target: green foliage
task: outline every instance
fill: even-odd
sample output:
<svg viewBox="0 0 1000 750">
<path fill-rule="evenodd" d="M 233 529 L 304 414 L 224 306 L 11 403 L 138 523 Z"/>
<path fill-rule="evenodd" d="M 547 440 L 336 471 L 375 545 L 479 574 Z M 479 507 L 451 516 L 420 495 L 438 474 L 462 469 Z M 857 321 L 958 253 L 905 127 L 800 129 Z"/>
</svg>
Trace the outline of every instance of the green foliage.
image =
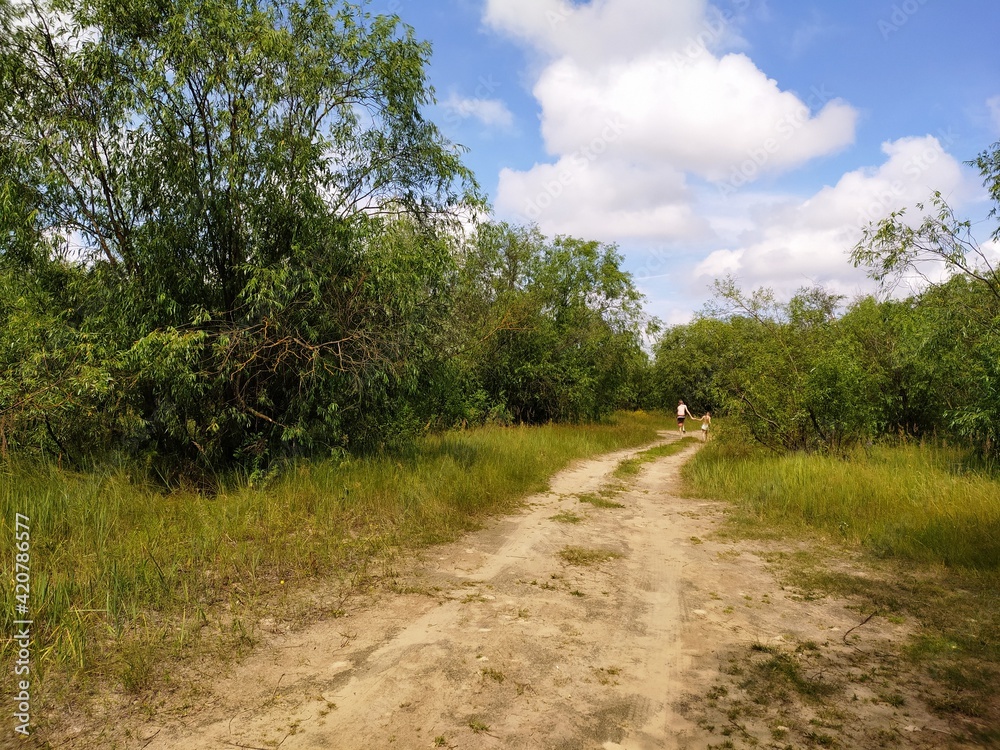
<svg viewBox="0 0 1000 750">
<path fill-rule="evenodd" d="M 409 424 L 404 402 L 432 348 L 430 333 L 452 262 L 437 225 L 452 207 L 475 203 L 474 184 L 450 145 L 420 113 L 432 99 L 423 74 L 429 48 L 392 17 L 372 17 L 356 6 L 318 0 L 240 3 L 230 0 L 120 5 L 95 0 L 70 7 L 12 5 L 18 19 L 0 45 L 0 82 L 12 95 L 0 102 L 1 236 L 13 305 L 5 309 L 3 338 L 18 342 L 4 383 L 3 413 L 23 441 L 43 448 L 68 458 L 111 440 L 148 456 L 168 475 L 177 465 L 205 474 L 231 463 L 262 466 L 276 454 L 337 449 L 348 442 L 378 446 Z M 74 247 L 82 262 L 57 261 Z M 53 291 L 54 275 L 70 280 Z"/>
<path fill-rule="evenodd" d="M 670 327 L 660 336 L 655 347 L 655 358 L 651 370 L 651 397 L 656 405 L 670 409 L 682 400 L 697 414 L 717 410 L 722 406 L 723 395 L 715 387 L 714 374 L 723 370 L 731 360 L 732 332 L 729 325 L 724 321 L 701 316 L 690 324 Z"/>
<path fill-rule="evenodd" d="M 695 410 L 718 409 L 735 418 L 734 424 L 760 443 L 777 450 L 835 450 L 872 434 L 877 426 L 877 413 L 871 405 L 877 385 L 857 357 L 860 346 L 837 325 L 836 312 L 841 299 L 820 289 L 803 289 L 787 303 L 779 303 L 768 289 L 745 295 L 731 279 L 715 284 L 719 303 L 702 320 L 670 330 L 658 345 L 654 369 L 665 406 L 682 397 L 695 405 Z"/>
<path fill-rule="evenodd" d="M 939 191 L 933 195 L 931 209 L 917 225 L 905 221 L 905 211 L 895 212 L 882 221 L 869 226 L 851 255 L 855 265 L 867 265 L 871 276 L 884 284 L 915 274 L 928 282 L 929 289 L 920 296 L 916 339 L 931 382 L 938 391 L 937 407 L 952 431 L 970 440 L 988 454 L 1000 450 L 1000 270 L 973 234 L 971 221 L 958 219 Z M 1000 143 L 996 143 L 970 163 L 979 169 L 994 204 L 989 216 L 997 218 L 1000 199 Z M 933 282 L 927 275 L 943 268 L 951 278 L 942 283 Z M 994 241 L 1000 239 L 1000 225 L 991 233 Z"/>
<path fill-rule="evenodd" d="M 361 6 L 335 0 L 228 0 L 116 3 L 94 0 L 68 5 L 52 3 L 4 5 L 11 32 L 0 41 L 0 85 L 12 95 L 0 102 L 0 286 L 0 331 L 5 369 L 0 378 L 0 449 L 44 453 L 79 465 L 107 447 L 138 456 L 162 478 L 214 482 L 217 471 L 241 465 L 263 477 L 275 458 L 384 448 L 404 443 L 426 427 L 485 422 L 597 419 L 637 401 L 646 359 L 641 301 L 615 247 L 564 237 L 549 242 L 536 231 L 486 224 L 464 240 L 456 217 L 482 208 L 476 185 L 454 148 L 421 113 L 433 100 L 423 72 L 430 52 L 396 17 L 372 16 Z"/>
<path fill-rule="evenodd" d="M 649 323 L 641 308 L 641 298 L 628 274 L 620 269 L 622 258 L 614 247 L 567 237 L 548 241 L 534 229 L 520 229 L 501 224 L 483 226 L 463 251 L 456 297 L 456 321 L 466 331 L 461 359 L 471 381 L 467 387 L 479 396 L 477 407 L 481 415 L 500 415 L 518 422 L 538 423 L 554 420 L 597 420 L 617 408 L 635 406 L 647 361 L 641 342 Z"/>
<path fill-rule="evenodd" d="M 852 451 L 847 457 L 795 454 L 779 455 L 734 444 L 730 439 L 713 441 L 683 468 L 684 476 L 703 493 L 738 504 L 738 522 L 760 525 L 773 533 L 784 528 L 809 527 L 865 547 L 877 554 L 926 563 L 993 571 L 1000 566 L 1000 482 L 988 473 L 974 470 L 967 453 L 947 446 L 905 444 Z"/>
<path fill-rule="evenodd" d="M 299 463 L 266 486 L 231 482 L 210 498 L 191 490 L 165 493 L 124 468 L 75 473 L 49 464 L 9 461 L 0 469 L 0 535 L 12 540 L 15 512 L 31 518 L 34 669 L 61 672 L 66 679 L 48 680 L 47 697 L 75 687 L 72 676 L 117 680 L 137 690 L 160 670 L 165 658 L 184 658 L 199 639 L 228 643 L 231 618 L 244 618 L 248 627 L 263 614 L 254 603 L 269 602 L 288 616 L 282 591 L 320 576 L 339 576 L 346 581 L 361 578 L 398 548 L 445 541 L 475 527 L 488 515 L 512 510 L 526 493 L 542 489 L 551 474 L 578 458 L 651 442 L 664 418 L 637 412 L 617 415 L 607 425 L 490 428 L 425 436 L 397 454 Z M 16 616 L 13 587 L 0 588 L 0 624 L 8 633 Z M 10 640 L 0 646 L 0 663 L 11 669 L 15 654 Z M 13 571 L 14 545 L 6 545 L 0 556 L 3 566 Z"/>
<path fill-rule="evenodd" d="M 976 281 L 958 277 L 907 300 L 880 302 L 870 297 L 857 300 L 842 314 L 836 314 L 837 300 L 819 290 L 802 291 L 788 303 L 778 303 L 767 289 L 745 296 L 731 281 L 718 285 L 719 297 L 731 304 L 715 309 L 715 316 L 669 330 L 659 345 L 654 366 L 665 407 L 691 392 L 702 403 L 733 417 L 732 427 L 759 443 L 775 450 L 838 451 L 888 434 L 927 435 L 945 431 L 966 439 L 988 453 L 995 449 L 997 422 L 996 338 L 982 317 L 990 307 L 990 296 Z"/>
<path fill-rule="evenodd" d="M 1000 446 L 1000 277 L 988 254 L 973 237 L 970 222 L 957 220 L 940 195 L 934 197 L 934 211 L 914 227 L 904 222 L 902 211 L 869 228 L 853 254 L 854 263 L 867 265 L 873 277 L 884 282 L 917 272 L 927 281 L 922 291 L 905 300 L 858 299 L 841 314 L 842 299 L 821 289 L 803 289 L 786 303 L 765 288 L 746 294 L 730 279 L 716 283 L 716 302 L 694 323 L 669 329 L 658 343 L 653 368 L 656 404 L 668 407 L 681 397 L 699 410 L 718 409 L 732 417 L 732 427 L 772 450 L 840 451 L 888 434 L 929 435 L 943 432 L 967 442 L 983 454 L 995 456 Z M 976 160 L 989 190 L 996 193 L 999 143 Z M 924 271 L 937 268 L 951 273 L 944 281 L 931 283 Z"/>
</svg>

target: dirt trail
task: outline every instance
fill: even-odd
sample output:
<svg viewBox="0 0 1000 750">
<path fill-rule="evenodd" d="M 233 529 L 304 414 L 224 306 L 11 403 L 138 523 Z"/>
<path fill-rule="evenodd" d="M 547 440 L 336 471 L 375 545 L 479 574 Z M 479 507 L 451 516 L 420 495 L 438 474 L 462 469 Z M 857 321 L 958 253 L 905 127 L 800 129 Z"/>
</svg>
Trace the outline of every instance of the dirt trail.
<svg viewBox="0 0 1000 750">
<path fill-rule="evenodd" d="M 603 509 L 580 501 L 580 495 L 600 491 L 620 461 L 638 451 L 622 451 L 578 464 L 553 478 L 550 491 L 529 499 L 527 510 L 449 545 L 433 548 L 400 577 L 395 588 L 350 609 L 345 615 L 272 640 L 214 684 L 183 719 L 138 727 L 131 746 L 155 750 L 241 747 L 280 750 L 378 748 L 706 748 L 723 740 L 709 710 L 719 702 L 703 698 L 725 671 L 725 659 L 750 644 L 836 643 L 860 618 L 839 602 L 802 602 L 781 589 L 748 546 L 709 538 L 722 517 L 718 504 L 677 498 L 678 468 L 696 447 L 648 465 L 613 500 L 624 507 Z M 858 727 L 908 727 L 908 739 L 925 736 L 929 717 L 906 715 L 861 697 L 868 708 Z M 761 716 L 742 719 L 734 739 L 799 731 Z M 590 565 L 571 564 L 560 553 L 572 549 L 606 555 Z M 886 640 L 902 637 L 901 626 L 870 627 L 871 636 Z"/>
</svg>

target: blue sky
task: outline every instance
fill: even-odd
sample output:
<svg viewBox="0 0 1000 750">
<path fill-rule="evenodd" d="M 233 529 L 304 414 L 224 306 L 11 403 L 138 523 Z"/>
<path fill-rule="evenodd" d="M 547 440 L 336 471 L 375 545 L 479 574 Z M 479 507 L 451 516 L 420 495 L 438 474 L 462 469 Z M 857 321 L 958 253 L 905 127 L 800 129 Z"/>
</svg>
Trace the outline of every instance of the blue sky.
<svg viewBox="0 0 1000 750">
<path fill-rule="evenodd" d="M 467 158 L 500 219 L 536 223 L 548 234 L 569 234 L 618 244 L 648 301 L 647 307 L 669 323 L 682 322 L 711 298 L 711 280 L 732 272 L 745 287 L 768 286 L 785 295 L 814 282 L 850 297 L 873 290 L 863 271 L 852 268 L 846 256 L 864 223 L 943 191 L 964 216 L 983 221 L 989 209 L 977 174 L 962 163 L 1000 139 L 1000 4 L 993 0 L 844 0 L 821 2 L 776 0 L 610 0 L 372 0 L 372 11 L 396 13 L 435 48 L 429 72 L 439 103 L 428 113 L 451 139 L 469 148 Z"/>
</svg>

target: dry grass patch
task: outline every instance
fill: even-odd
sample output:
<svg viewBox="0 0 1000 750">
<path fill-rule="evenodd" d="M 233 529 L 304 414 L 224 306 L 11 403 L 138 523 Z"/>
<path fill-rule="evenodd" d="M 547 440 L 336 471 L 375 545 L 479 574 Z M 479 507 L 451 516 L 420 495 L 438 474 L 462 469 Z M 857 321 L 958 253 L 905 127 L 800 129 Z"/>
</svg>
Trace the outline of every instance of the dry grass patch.
<svg viewBox="0 0 1000 750">
<path fill-rule="evenodd" d="M 578 496 L 579 501 L 590 504 L 597 508 L 610 509 L 624 508 L 624 505 L 609 499 L 608 497 L 593 493 L 585 493 Z"/>
<path fill-rule="evenodd" d="M 573 524 L 577 524 L 583 521 L 583 518 L 570 512 L 563 512 L 551 517 L 551 520 L 562 523 Z"/>
<path fill-rule="evenodd" d="M 578 566 L 591 566 L 621 558 L 621 554 L 612 550 L 604 549 L 591 549 L 576 547 L 566 547 L 560 551 L 559 555 L 566 563 Z"/>
</svg>

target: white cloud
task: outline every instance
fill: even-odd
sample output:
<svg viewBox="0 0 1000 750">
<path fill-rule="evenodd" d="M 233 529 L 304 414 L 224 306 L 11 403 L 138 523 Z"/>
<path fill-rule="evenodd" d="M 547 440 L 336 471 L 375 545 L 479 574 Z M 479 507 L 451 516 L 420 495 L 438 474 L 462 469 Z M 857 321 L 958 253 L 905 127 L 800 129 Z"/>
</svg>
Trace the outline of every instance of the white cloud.
<svg viewBox="0 0 1000 750">
<path fill-rule="evenodd" d="M 738 276 L 742 267 L 742 260 L 745 250 L 722 250 L 714 251 L 696 267 L 695 272 L 697 276 L 702 276 L 711 279 L 718 279 L 730 275 Z"/>
<path fill-rule="evenodd" d="M 743 232 L 729 247 L 712 252 L 695 268 L 695 274 L 707 281 L 730 273 L 736 275 L 746 287 L 765 285 L 787 294 L 804 285 L 821 284 L 836 292 L 852 294 L 870 286 L 865 280 L 865 269 L 853 269 L 848 263 L 848 253 L 861 237 L 863 226 L 888 216 L 891 211 L 907 208 L 909 221 L 919 221 L 921 214 L 912 206 L 919 202 L 926 202 L 933 191 L 938 190 L 953 199 L 962 200 L 971 194 L 972 184 L 959 163 L 947 153 L 935 136 L 905 138 L 883 144 L 886 161 L 878 167 L 859 169 L 845 174 L 835 185 L 825 187 L 806 201 L 787 200 L 763 203 L 756 209 L 752 208 L 753 228 Z"/>
<path fill-rule="evenodd" d="M 583 149 L 559 159 L 555 164 L 538 164 L 526 173 L 505 168 L 500 175 L 501 192 L 497 202 L 501 212 L 517 214 L 530 221 L 538 221 L 549 234 L 571 234 L 609 241 L 662 237 L 664 233 L 677 237 L 702 237 L 710 231 L 707 222 L 695 216 L 690 193 L 682 173 L 668 168 L 628 164 L 613 160 L 603 160 L 591 151 Z"/>
<path fill-rule="evenodd" d="M 883 163 L 849 172 L 810 197 L 761 191 L 752 184 L 761 177 L 788 172 L 853 144 L 859 112 L 819 82 L 809 91 L 788 91 L 766 75 L 747 54 L 739 33 L 739 12 L 748 10 L 751 0 L 718 0 L 715 11 L 705 0 L 486 0 L 485 23 L 529 46 L 538 54 L 532 88 L 541 110 L 541 134 L 550 159 L 525 170 L 504 169 L 494 196 L 497 214 L 534 221 L 548 234 L 566 233 L 628 245 L 627 263 L 650 298 L 650 309 L 675 322 L 700 305 L 712 280 L 733 273 L 744 287 L 768 286 L 785 296 L 805 285 L 822 284 L 834 292 L 851 295 L 874 290 L 865 270 L 852 268 L 848 254 L 860 238 L 864 226 L 904 207 L 913 221 L 920 218 L 913 206 L 939 190 L 960 208 L 981 193 L 972 174 L 946 151 L 951 137 L 906 137 L 883 143 Z M 987 103 L 1000 129 L 1000 95 Z M 754 3 L 753 12 L 766 13 L 766 4 Z M 804 29 L 799 41 L 804 43 L 814 30 Z"/>
<path fill-rule="evenodd" d="M 472 98 L 464 98 L 453 93 L 441 106 L 445 109 L 449 117 L 461 120 L 473 118 L 479 121 L 488 127 L 496 127 L 507 130 L 511 129 L 514 124 L 514 116 L 505 103 L 498 99 Z"/>
<path fill-rule="evenodd" d="M 673 0 L 669 2 L 650 2 L 646 0 L 597 0 L 582 5 L 564 0 L 487 0 L 485 14 L 487 24 L 535 47 L 540 51 L 553 57 L 570 57 L 580 61 L 592 61 L 599 66 L 607 60 L 629 55 L 632 51 L 668 46 L 675 47 L 700 33 L 711 39 L 718 39 L 724 32 L 715 32 L 708 22 L 707 3 L 702 0 Z M 734 5 L 742 5 L 749 0 L 738 0 Z"/>
<path fill-rule="evenodd" d="M 759 171 L 778 171 L 797 166 L 815 157 L 835 151 L 853 142 L 856 111 L 820 87 L 804 98 L 782 91 L 743 54 L 730 54 L 719 59 L 705 53 L 680 68 L 663 55 L 653 55 L 607 68 L 596 74 L 566 57 L 550 65 L 533 90 L 542 107 L 542 132 L 549 152 L 565 154 L 588 144 L 608 121 L 620 123 L 621 134 L 609 148 L 611 158 L 652 160 L 713 180 L 727 179 L 744 161 L 756 159 Z"/>
<path fill-rule="evenodd" d="M 581 5 L 562 0 L 487 0 L 486 23 L 529 44 L 546 58 L 532 90 L 541 107 L 541 131 L 552 162 L 524 171 L 505 170 L 500 178 L 495 202 L 500 213 L 537 221 L 544 231 L 589 232 L 595 236 L 687 238 L 701 230 L 684 183 L 689 175 L 716 182 L 745 184 L 766 173 L 784 172 L 853 143 L 857 111 L 820 86 L 802 95 L 783 90 L 744 54 L 723 51 L 739 44 L 737 12 L 748 8 L 749 0 L 732 0 L 728 9 L 714 10 L 703 0 L 595 0 Z M 556 196 L 551 189 L 553 177 L 569 173 L 569 179 Z M 544 210 L 525 210 L 535 197 L 546 196 Z M 643 194 L 636 186 L 654 190 Z"/>
<path fill-rule="evenodd" d="M 991 239 L 981 244 L 980 249 L 986 262 L 995 269 L 1000 268 L 1000 241 Z"/>
</svg>

